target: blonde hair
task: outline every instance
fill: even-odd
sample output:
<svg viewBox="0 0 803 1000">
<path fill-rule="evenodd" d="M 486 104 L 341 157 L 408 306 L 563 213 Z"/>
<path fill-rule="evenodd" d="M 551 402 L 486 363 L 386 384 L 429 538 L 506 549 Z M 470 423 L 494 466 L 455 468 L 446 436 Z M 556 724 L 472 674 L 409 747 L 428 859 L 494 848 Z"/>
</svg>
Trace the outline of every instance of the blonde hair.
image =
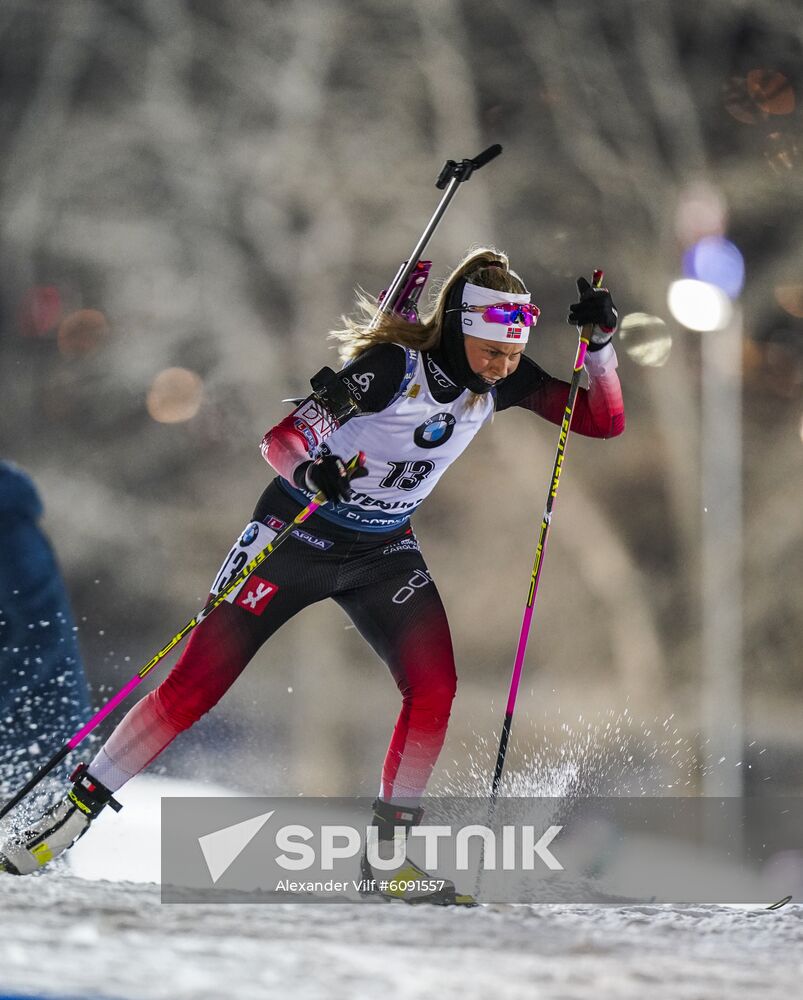
<svg viewBox="0 0 803 1000">
<path fill-rule="evenodd" d="M 510 269 L 507 254 L 490 247 L 471 248 L 449 276 L 440 283 L 430 312 L 418 322 L 410 322 L 396 314 L 383 314 L 375 328 L 371 325 L 377 309 L 377 300 L 358 289 L 356 316 L 343 317 L 344 328 L 330 332 L 329 337 L 339 342 L 339 357 L 344 363 L 357 357 L 373 345 L 383 343 L 394 343 L 420 351 L 433 349 L 440 343 L 447 300 L 452 289 L 460 279 L 468 279 L 474 284 L 505 293 L 526 293 L 527 289 L 518 274 Z"/>
</svg>

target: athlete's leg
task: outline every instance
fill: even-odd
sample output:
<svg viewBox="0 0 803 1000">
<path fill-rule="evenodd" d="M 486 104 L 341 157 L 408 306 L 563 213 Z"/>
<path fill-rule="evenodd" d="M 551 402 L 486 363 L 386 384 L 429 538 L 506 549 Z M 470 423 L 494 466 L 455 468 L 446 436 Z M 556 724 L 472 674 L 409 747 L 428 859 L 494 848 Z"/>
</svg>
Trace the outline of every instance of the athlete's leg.
<svg viewBox="0 0 803 1000">
<path fill-rule="evenodd" d="M 422 796 L 443 744 L 457 683 L 450 631 L 442 601 L 419 552 L 409 550 L 384 555 L 382 563 L 362 567 L 365 583 L 335 597 L 362 634 L 388 666 L 402 694 L 402 704 L 383 766 L 380 793 L 380 799 L 415 802 Z"/>
<path fill-rule="evenodd" d="M 379 855 L 385 859 L 398 858 L 396 836 L 400 827 L 406 831 L 420 822 L 423 810 L 419 804 L 442 747 L 457 683 L 451 639 L 444 607 L 420 553 L 410 549 L 417 544 L 413 538 L 405 538 L 380 548 L 381 561 L 374 558 L 348 568 L 360 572 L 363 583 L 335 596 L 363 635 L 387 663 L 402 694 L 402 705 L 384 762 L 379 795 L 373 806 L 373 825 L 377 832 Z M 367 849 L 360 862 L 366 895 L 376 893 L 387 898 L 444 905 L 474 905 L 473 897 L 459 894 L 451 881 L 440 878 L 436 889 L 431 876 L 405 854 L 396 869 L 376 871 Z"/>
<path fill-rule="evenodd" d="M 219 702 L 265 641 L 300 609 L 326 597 L 335 573 L 322 565 L 318 553 L 292 538 L 247 580 L 231 603 L 224 602 L 194 629 L 182 654 L 167 678 L 129 711 L 88 766 L 88 772 L 110 791 L 114 792 L 144 768 L 170 744 L 177 735 L 190 727 Z M 272 538 L 275 532 L 260 524 L 258 536 L 251 540 L 248 529 L 231 551 L 216 580 L 212 593 L 219 592 L 249 559 Z"/>
<path fill-rule="evenodd" d="M 211 616 L 196 627 L 177 663 L 163 682 L 131 708 L 89 765 L 88 771 L 111 791 L 115 791 L 143 769 L 183 731 L 189 728 L 216 704 L 245 668 L 262 644 L 290 615 L 265 614 L 263 619 L 255 619 L 242 609 L 223 602 Z"/>
</svg>

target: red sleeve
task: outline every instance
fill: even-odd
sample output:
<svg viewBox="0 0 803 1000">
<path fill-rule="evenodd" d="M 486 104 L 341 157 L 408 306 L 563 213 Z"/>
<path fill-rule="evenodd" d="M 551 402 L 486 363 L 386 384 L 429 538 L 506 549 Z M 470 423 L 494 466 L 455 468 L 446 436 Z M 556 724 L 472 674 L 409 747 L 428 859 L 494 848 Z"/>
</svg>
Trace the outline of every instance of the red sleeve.
<svg viewBox="0 0 803 1000">
<path fill-rule="evenodd" d="M 303 462 L 311 460 L 324 439 L 332 434 L 339 425 L 331 413 L 315 399 L 310 398 L 306 400 L 295 410 L 276 425 L 267 431 L 262 440 L 261 451 L 264 458 L 279 474 L 292 482 L 295 470 Z"/>
<path fill-rule="evenodd" d="M 300 464 L 315 457 L 322 442 L 334 432 L 340 425 L 329 410 L 311 396 L 263 436 L 261 451 L 266 461 L 282 476 L 292 482 L 294 473 Z M 382 343 L 370 347 L 337 373 L 337 377 L 364 413 L 379 412 L 395 398 L 405 374 L 407 356 L 404 348 L 394 343 Z"/>
<path fill-rule="evenodd" d="M 292 414 L 266 432 L 262 440 L 260 448 L 264 459 L 274 468 L 277 473 L 292 482 L 295 469 L 303 462 L 311 459 L 306 442 L 302 434 L 292 426 Z"/>
<path fill-rule="evenodd" d="M 576 398 L 571 427 L 572 431 L 589 437 L 608 438 L 620 435 L 625 429 L 624 406 L 620 382 L 616 370 L 616 359 L 612 347 L 609 351 L 604 348 L 605 353 L 602 359 L 587 354 L 588 389 L 580 389 Z M 558 425 L 562 424 L 570 384 L 551 377 L 547 382 L 523 399 L 518 404 Z"/>
</svg>

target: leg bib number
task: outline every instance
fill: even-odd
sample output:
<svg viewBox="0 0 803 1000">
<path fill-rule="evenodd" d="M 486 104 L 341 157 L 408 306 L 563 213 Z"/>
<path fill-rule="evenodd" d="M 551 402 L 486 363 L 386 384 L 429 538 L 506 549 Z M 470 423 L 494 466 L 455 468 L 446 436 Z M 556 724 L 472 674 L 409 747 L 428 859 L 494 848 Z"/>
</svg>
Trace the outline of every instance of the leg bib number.
<svg viewBox="0 0 803 1000">
<path fill-rule="evenodd" d="M 276 537 L 277 532 L 260 522 L 252 521 L 245 528 L 239 538 L 226 557 L 214 581 L 211 593 L 216 596 L 233 581 L 250 561 Z M 278 588 L 259 576 L 259 568 L 224 599 L 229 603 L 236 604 L 259 615 Z"/>
</svg>

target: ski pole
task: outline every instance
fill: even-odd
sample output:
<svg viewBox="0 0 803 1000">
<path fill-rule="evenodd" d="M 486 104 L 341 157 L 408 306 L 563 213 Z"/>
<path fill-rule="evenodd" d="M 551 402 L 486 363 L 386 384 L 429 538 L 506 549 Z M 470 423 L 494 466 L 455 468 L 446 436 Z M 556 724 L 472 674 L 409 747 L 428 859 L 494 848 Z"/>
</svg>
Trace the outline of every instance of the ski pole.
<svg viewBox="0 0 803 1000">
<path fill-rule="evenodd" d="M 526 604 L 514 664 L 493 779 L 491 796 L 492 802 L 496 800 L 504 766 L 515 706 L 538 588 L 552 515 L 553 507 L 557 492 L 580 379 L 588 346 L 593 329 L 593 325 L 586 325 L 580 330 L 577 350 L 554 463 L 551 481 L 539 534 Z M 603 271 L 594 270 L 592 281 L 594 287 L 600 287 L 603 279 Z"/>
<path fill-rule="evenodd" d="M 11 799 L 0 808 L 0 820 L 9 813 L 21 800 L 101 723 L 142 681 L 150 672 L 173 648 L 207 616 L 213 611 L 241 584 L 291 535 L 295 527 L 304 523 L 327 499 L 320 491 L 314 498 L 285 528 L 280 531 L 268 545 L 255 555 L 227 585 L 135 674 L 127 684 L 122 688 L 58 751 L 51 757 Z M 346 468 L 351 477 L 364 462 L 364 453 L 360 452 L 347 463 Z"/>
<path fill-rule="evenodd" d="M 436 181 L 436 188 L 445 192 L 421 236 L 406 260 L 400 267 L 391 284 L 380 298 L 377 311 L 371 323 L 371 328 L 375 328 L 384 314 L 395 312 L 405 315 L 410 312 L 415 319 L 415 306 L 427 277 L 431 262 L 425 262 L 420 259 L 429 241 L 461 183 L 467 181 L 474 172 L 502 153 L 502 145 L 494 144 L 473 158 L 466 158 L 461 161 L 447 160 Z M 423 273 L 423 278 L 412 273 L 417 270 Z"/>
</svg>

